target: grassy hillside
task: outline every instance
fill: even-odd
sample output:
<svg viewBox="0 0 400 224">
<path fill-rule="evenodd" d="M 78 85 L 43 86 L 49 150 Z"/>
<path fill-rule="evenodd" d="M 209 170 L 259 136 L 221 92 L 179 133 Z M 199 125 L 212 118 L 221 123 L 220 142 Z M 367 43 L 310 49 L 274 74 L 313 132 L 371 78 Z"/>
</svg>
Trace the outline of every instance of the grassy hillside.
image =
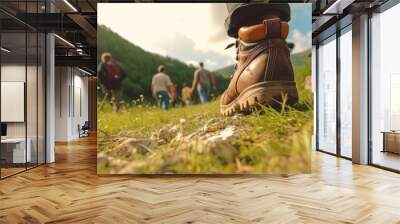
<svg viewBox="0 0 400 224">
<path fill-rule="evenodd" d="M 164 64 L 166 68 L 166 73 L 170 76 L 172 81 L 178 85 L 179 90 L 184 82 L 191 84 L 192 83 L 193 75 L 195 68 L 180 61 L 175 59 L 148 52 L 125 39 L 105 26 L 99 24 L 97 33 L 98 37 L 98 61 L 100 61 L 100 55 L 104 52 L 110 52 L 127 74 L 127 79 L 124 80 L 123 84 L 124 94 L 123 92 L 124 99 L 130 101 L 134 99 L 138 99 L 140 94 L 142 94 L 148 98 L 151 96 L 150 88 L 152 76 L 156 73 L 157 65 Z M 230 79 L 217 73 L 212 73 L 217 82 L 217 92 L 221 94 L 224 90 L 229 80 Z"/>
<path fill-rule="evenodd" d="M 304 78 L 311 74 L 311 59 L 306 51 L 292 56 L 296 81 L 300 96 L 300 103 L 294 107 L 279 111 L 266 107 L 247 116 L 240 114 L 230 117 L 225 117 L 220 114 L 218 98 L 205 105 L 194 105 L 183 107 L 179 106 L 168 111 L 163 111 L 146 99 L 138 104 L 123 104 L 121 111 L 117 113 L 112 111 L 112 107 L 107 100 L 98 99 L 98 160 L 97 167 L 98 173 L 106 174 L 111 173 L 129 174 L 136 173 L 152 174 L 157 173 L 294 173 L 310 172 L 310 154 L 313 113 L 312 106 L 312 95 L 310 91 L 304 89 Z M 98 27 L 98 52 L 110 51 L 128 74 L 128 78 L 124 83 L 124 98 L 129 99 L 137 99 L 139 94 L 150 95 L 150 82 L 157 66 L 162 63 L 166 66 L 167 72 L 175 83 L 180 84 L 184 81 L 191 83 L 194 68 L 174 59 L 147 52 L 131 43 L 105 27 Z M 234 67 L 229 67 L 213 73 L 218 80 L 218 87 L 220 93 L 224 90 Z"/>
<path fill-rule="evenodd" d="M 234 65 L 228 65 L 230 66 L 226 66 L 226 67 L 213 71 L 219 73 L 227 77 L 229 77 L 233 74 L 234 70 Z"/>
<path fill-rule="evenodd" d="M 309 49 L 295 54 L 293 54 L 291 55 L 291 59 L 293 67 L 295 68 L 299 66 L 308 62 L 309 61 L 311 61 L 311 49 Z"/>
<path fill-rule="evenodd" d="M 300 100 L 301 102 L 308 101 L 308 102 L 312 102 L 313 97 L 311 91 L 305 89 L 305 80 L 307 76 L 311 76 L 311 50 L 307 50 L 296 54 L 291 55 L 291 60 L 293 65 L 295 76 L 296 83 L 299 94 Z"/>
<path fill-rule="evenodd" d="M 311 108 L 302 111 L 292 108 L 282 111 L 278 111 L 265 107 L 261 110 L 248 116 L 239 115 L 231 117 L 223 117 L 219 112 L 219 104 L 217 100 L 204 105 L 197 105 L 173 108 L 169 111 L 163 111 L 156 107 L 146 104 L 138 106 L 128 106 L 118 113 L 112 112 L 111 105 L 107 102 L 100 102 L 98 111 L 99 117 L 98 123 L 100 132 L 98 136 L 98 155 L 97 170 L 99 174 L 108 174 L 112 173 L 125 174 L 166 174 L 177 173 L 181 174 L 196 173 L 259 173 L 310 173 L 311 159 L 310 154 L 313 113 Z"/>
</svg>

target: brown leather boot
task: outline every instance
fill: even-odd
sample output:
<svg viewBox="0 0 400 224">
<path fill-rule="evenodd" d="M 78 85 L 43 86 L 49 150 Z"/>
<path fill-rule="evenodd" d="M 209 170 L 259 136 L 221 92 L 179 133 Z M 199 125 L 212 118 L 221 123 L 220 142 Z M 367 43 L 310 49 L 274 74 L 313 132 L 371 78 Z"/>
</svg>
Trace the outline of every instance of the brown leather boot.
<svg viewBox="0 0 400 224">
<path fill-rule="evenodd" d="M 278 104 L 283 101 L 283 97 L 287 99 L 287 104 L 292 105 L 298 101 L 298 97 L 290 55 L 286 40 L 288 35 L 289 27 L 287 22 L 282 21 L 278 18 L 264 20 L 262 24 L 246 27 L 242 27 L 239 31 L 239 37 L 236 42 L 237 54 L 237 63 L 235 67 L 235 71 L 228 87 L 221 97 L 220 108 L 223 115 L 232 115 L 237 112 L 246 112 L 260 105 L 273 106 Z"/>
</svg>

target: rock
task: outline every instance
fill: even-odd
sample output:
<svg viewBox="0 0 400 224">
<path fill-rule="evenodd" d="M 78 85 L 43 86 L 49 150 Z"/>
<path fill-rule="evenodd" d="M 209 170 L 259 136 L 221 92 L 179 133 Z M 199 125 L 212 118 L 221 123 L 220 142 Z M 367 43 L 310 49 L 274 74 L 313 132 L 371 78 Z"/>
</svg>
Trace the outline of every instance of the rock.
<svg viewBox="0 0 400 224">
<path fill-rule="evenodd" d="M 235 159 L 239 152 L 231 143 L 232 142 L 224 141 L 220 141 L 222 142 L 218 142 L 208 143 L 209 151 L 215 155 L 220 159 L 226 163 L 229 163 L 234 162 Z"/>
<path fill-rule="evenodd" d="M 243 114 L 236 114 L 232 117 L 230 118 L 234 121 L 242 119 L 244 116 Z"/>
<path fill-rule="evenodd" d="M 157 141 L 158 139 L 157 134 L 155 133 L 151 133 L 149 139 L 149 140 L 153 141 Z"/>
<path fill-rule="evenodd" d="M 232 140 L 238 133 L 238 129 L 234 126 L 229 126 L 227 127 L 221 131 L 204 136 L 203 140 L 206 144 L 209 151 L 216 155 L 224 161 L 228 162 L 232 162 L 234 159 L 237 153 L 237 149 L 233 146 L 232 141 Z"/>
<path fill-rule="evenodd" d="M 182 132 L 178 132 L 176 136 L 170 141 L 173 142 L 178 142 L 182 140 L 183 138 L 183 133 Z"/>
<path fill-rule="evenodd" d="M 167 127 L 163 127 L 165 128 L 160 128 L 162 129 L 158 130 L 158 134 L 157 137 L 158 139 L 162 139 L 165 140 L 169 138 L 171 136 L 169 136 L 170 134 L 168 129 L 170 128 Z"/>
<path fill-rule="evenodd" d="M 190 148 L 198 153 L 211 153 L 215 155 L 220 159 L 228 163 L 233 162 L 238 153 L 238 151 L 232 143 L 232 139 L 238 134 L 238 129 L 233 126 L 229 126 L 225 128 L 225 129 L 213 132 L 209 132 L 205 134 L 201 135 L 197 134 L 198 135 L 191 135 L 186 137 L 186 143 L 179 146 L 184 150 L 181 151 L 187 151 L 188 148 Z M 191 137 L 189 139 L 187 137 Z"/>
<path fill-rule="evenodd" d="M 181 128 L 180 125 L 166 125 L 165 127 L 161 128 L 158 132 L 157 136 L 159 140 L 163 140 L 167 143 L 169 142 L 176 137 L 177 133 L 180 132 Z"/>
<path fill-rule="evenodd" d="M 212 132 L 220 130 L 223 128 L 224 128 L 225 124 L 224 123 L 221 119 L 214 118 L 210 120 L 202 127 L 202 131 L 205 132 Z"/>
<path fill-rule="evenodd" d="M 235 126 L 229 126 L 227 127 L 221 131 L 214 133 L 210 133 L 204 136 L 205 138 L 204 140 L 207 142 L 220 142 L 230 140 L 237 132 L 237 128 L 236 130 Z"/>
<path fill-rule="evenodd" d="M 176 125 L 172 126 L 169 130 L 170 132 L 175 133 L 179 131 L 180 130 L 180 126 L 179 125 Z"/>
<path fill-rule="evenodd" d="M 128 138 L 121 143 L 116 147 L 114 149 L 110 150 L 110 154 L 115 155 L 119 155 L 123 157 L 128 158 L 137 153 L 144 155 L 150 152 L 152 152 L 153 145 L 151 141 L 149 140 L 142 139 Z"/>
</svg>

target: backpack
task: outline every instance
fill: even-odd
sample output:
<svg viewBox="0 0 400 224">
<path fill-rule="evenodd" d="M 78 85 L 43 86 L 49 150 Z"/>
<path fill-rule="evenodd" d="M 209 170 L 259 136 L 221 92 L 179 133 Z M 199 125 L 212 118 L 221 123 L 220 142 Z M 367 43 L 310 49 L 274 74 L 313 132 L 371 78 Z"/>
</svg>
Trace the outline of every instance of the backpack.
<svg viewBox="0 0 400 224">
<path fill-rule="evenodd" d="M 111 81 L 112 80 L 118 81 L 122 79 L 122 76 L 121 71 L 118 65 L 113 62 L 110 62 L 105 65 L 107 75 L 106 73 L 106 79 Z"/>
<path fill-rule="evenodd" d="M 116 89 L 120 88 L 121 84 L 122 76 L 122 72 L 119 66 L 113 62 L 109 62 L 103 66 L 105 66 L 105 73 L 103 79 L 103 84 L 108 88 L 112 89 Z"/>
</svg>

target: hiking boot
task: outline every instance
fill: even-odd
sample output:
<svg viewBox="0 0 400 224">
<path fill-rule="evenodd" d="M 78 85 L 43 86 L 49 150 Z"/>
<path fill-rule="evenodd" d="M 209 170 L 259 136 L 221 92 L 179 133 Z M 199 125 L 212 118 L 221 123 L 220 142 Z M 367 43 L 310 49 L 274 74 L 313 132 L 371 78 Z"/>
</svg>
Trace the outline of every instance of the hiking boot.
<svg viewBox="0 0 400 224">
<path fill-rule="evenodd" d="M 286 41 L 288 35 L 289 27 L 287 22 L 282 21 L 278 18 L 264 20 L 262 24 L 247 27 L 243 27 L 239 30 L 238 39 L 236 42 L 237 53 L 235 71 L 231 78 L 229 85 L 221 98 L 220 106 L 222 115 L 232 115 L 237 112 L 247 112 L 261 105 L 270 106 L 274 107 L 281 104 L 286 99 L 286 105 L 292 105 L 298 101 L 298 95 L 294 79 L 294 75 L 290 57 L 290 53 Z"/>
</svg>

